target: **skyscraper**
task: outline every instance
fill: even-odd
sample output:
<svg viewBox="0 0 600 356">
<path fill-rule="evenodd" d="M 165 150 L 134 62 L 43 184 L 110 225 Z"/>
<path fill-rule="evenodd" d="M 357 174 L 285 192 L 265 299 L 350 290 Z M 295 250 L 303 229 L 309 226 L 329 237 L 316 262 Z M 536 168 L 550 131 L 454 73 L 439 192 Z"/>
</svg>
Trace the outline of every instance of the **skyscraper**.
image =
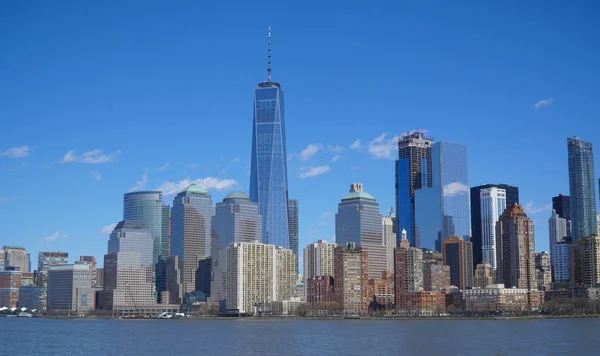
<svg viewBox="0 0 600 356">
<path fill-rule="evenodd" d="M 467 149 L 466 145 L 442 142 L 437 142 L 431 146 L 431 170 L 432 182 L 431 187 L 415 190 L 415 218 L 416 228 L 419 232 L 420 243 L 419 247 L 437 251 L 441 251 L 441 242 L 448 237 L 454 235 L 458 236 L 470 242 L 470 220 L 467 154 Z"/>
<path fill-rule="evenodd" d="M 552 209 L 555 210 L 559 217 L 567 220 L 571 220 L 571 205 L 570 196 L 563 195 L 562 193 L 557 196 L 552 198 Z"/>
<path fill-rule="evenodd" d="M 215 215 L 212 220 L 212 234 L 211 253 L 212 259 L 211 298 L 218 300 L 224 300 L 226 296 L 227 258 L 227 248 L 231 243 L 238 242 L 262 241 L 262 218 L 259 214 L 258 203 L 251 202 L 248 196 L 244 193 L 237 191 L 229 193 L 221 202 L 216 204 Z"/>
<path fill-rule="evenodd" d="M 30 263 L 29 259 L 29 255 L 24 247 L 16 246 L 12 246 L 4 245 L 0 254 L 4 253 L 3 254 L 5 263 L 4 268 L 11 267 L 18 267 L 20 272 L 31 272 L 29 267 Z"/>
<path fill-rule="evenodd" d="M 282 246 L 286 248 L 290 248 L 288 209 L 287 157 L 286 148 L 284 102 L 284 95 L 279 83 L 271 81 L 271 66 L 270 27 L 269 33 L 267 81 L 259 83 L 254 92 L 254 104 L 252 146 L 250 182 L 250 200 L 258 203 L 263 222 L 262 235 L 264 243 Z"/>
<path fill-rule="evenodd" d="M 472 247 L 472 243 L 465 241 L 457 236 L 453 235 L 442 241 L 442 247 L 444 264 L 450 266 L 450 274 L 451 284 L 463 290 L 473 286 Z"/>
<path fill-rule="evenodd" d="M 572 225 L 572 233 L 573 241 L 577 241 L 578 239 L 596 234 L 596 199 L 594 170 L 593 147 L 591 143 L 580 140 L 576 137 L 567 139 L 570 197 Z"/>
<path fill-rule="evenodd" d="M 497 257 L 498 267 L 496 272 L 497 276 L 497 281 L 504 284 L 508 287 L 524 288 L 530 290 L 537 290 L 537 273 L 535 267 L 534 225 L 532 220 L 528 218 L 521 205 L 515 204 L 506 208 L 499 220 L 497 226 Z"/>
<path fill-rule="evenodd" d="M 382 227 L 383 243 L 386 249 L 387 260 L 386 265 L 386 270 L 390 272 L 394 272 L 394 251 L 397 245 L 396 235 L 393 231 L 394 220 L 395 218 L 394 210 L 392 208 L 389 216 L 382 216 Z"/>
<path fill-rule="evenodd" d="M 338 212 L 336 215 L 336 243 L 340 246 L 345 246 L 350 242 L 355 243 L 361 247 L 367 249 L 369 257 L 369 279 L 380 279 L 383 271 L 387 269 L 387 252 L 383 241 L 381 217 L 378 204 L 373 196 L 363 190 L 362 184 L 356 183 L 351 185 L 350 192 L 344 196 L 338 206 Z"/>
<path fill-rule="evenodd" d="M 407 230 L 407 238 L 412 246 L 419 246 L 419 237 L 415 225 L 415 209 L 414 192 L 419 189 L 430 187 L 432 183 L 431 168 L 431 146 L 433 143 L 433 139 L 425 136 L 423 132 L 410 132 L 401 136 L 398 141 L 398 147 L 399 157 L 395 164 L 396 214 L 395 232 L 398 235 L 401 230 Z M 399 240 L 401 236 L 396 236 Z"/>
<path fill-rule="evenodd" d="M 92 272 L 92 286 L 97 286 L 97 265 L 96 261 L 95 256 L 80 256 L 79 261 L 87 263 L 87 264 L 89 268 Z"/>
<path fill-rule="evenodd" d="M 49 267 L 48 274 L 47 309 L 56 312 L 69 312 L 73 311 L 77 313 L 85 312 L 86 313 L 95 307 L 95 292 L 92 288 L 92 273 L 88 266 L 84 264 L 74 264 L 72 265 L 62 265 Z"/>
<path fill-rule="evenodd" d="M 356 248 L 354 242 L 349 242 L 343 247 L 340 246 L 335 248 L 334 257 L 334 299 L 338 306 L 344 313 L 353 315 L 367 313 L 369 302 L 368 286 L 369 264 L 368 252 L 363 248 Z"/>
<path fill-rule="evenodd" d="M 506 195 L 506 202 L 505 206 L 508 206 L 519 203 L 519 191 L 518 187 L 512 186 L 505 184 L 487 184 L 470 188 L 471 232 L 471 241 L 473 245 L 473 261 L 474 266 L 483 263 L 483 243 L 482 236 L 481 203 L 481 190 L 486 189 L 495 188 L 504 190 Z M 500 210 L 501 215 L 504 209 Z"/>
<path fill-rule="evenodd" d="M 552 270 L 552 277 L 554 281 L 565 281 L 565 275 L 561 273 L 560 276 L 561 279 L 557 279 L 557 270 L 555 270 L 555 266 L 565 263 L 565 257 L 568 257 L 568 252 L 565 256 L 565 251 L 557 251 L 557 244 L 567 244 L 570 242 L 568 238 L 567 219 L 560 217 L 553 208 L 551 216 L 549 219 L 549 239 L 550 255 Z"/>
<path fill-rule="evenodd" d="M 118 223 L 110 235 L 108 243 L 107 253 L 112 254 L 120 252 L 125 252 L 140 253 L 141 265 L 145 268 L 149 268 L 151 272 L 153 265 L 153 252 L 154 240 L 150 232 L 142 222 L 129 220 L 125 220 Z"/>
<path fill-rule="evenodd" d="M 39 252 L 38 257 L 37 282 L 37 286 L 39 287 L 40 291 L 39 301 L 40 305 L 40 310 L 46 310 L 47 306 L 47 299 L 48 277 L 48 268 L 55 266 L 64 265 L 68 263 L 68 253 L 59 251 L 57 252 Z"/>
<path fill-rule="evenodd" d="M 334 252 L 336 244 L 328 242 L 324 240 L 318 240 L 317 242 L 309 244 L 305 247 L 303 255 L 304 261 L 303 265 L 304 271 L 303 277 L 307 282 L 309 278 L 321 276 L 334 276 Z"/>
<path fill-rule="evenodd" d="M 289 231 L 290 248 L 296 256 L 298 256 L 299 230 L 299 205 L 298 200 L 294 199 L 290 199 L 288 202 Z"/>
<path fill-rule="evenodd" d="M 415 247 L 411 247 L 407 239 L 405 230 L 403 230 L 399 247 L 395 251 L 395 267 L 394 271 L 395 281 L 395 293 L 397 297 L 408 292 L 418 292 L 423 290 L 423 254 L 421 249 Z"/>
<path fill-rule="evenodd" d="M 487 188 L 480 191 L 481 216 L 482 248 L 482 259 L 483 263 L 491 265 L 493 270 L 497 268 L 496 261 L 496 223 L 506 207 L 506 190 L 494 187 L 492 188 Z"/>
<path fill-rule="evenodd" d="M 178 256 L 183 264 L 181 279 L 183 294 L 194 291 L 195 287 L 195 277 L 199 261 L 210 256 L 211 246 L 211 223 L 214 210 L 211 197 L 206 190 L 194 184 L 192 184 L 174 197 L 171 221 L 171 256 Z"/>
</svg>

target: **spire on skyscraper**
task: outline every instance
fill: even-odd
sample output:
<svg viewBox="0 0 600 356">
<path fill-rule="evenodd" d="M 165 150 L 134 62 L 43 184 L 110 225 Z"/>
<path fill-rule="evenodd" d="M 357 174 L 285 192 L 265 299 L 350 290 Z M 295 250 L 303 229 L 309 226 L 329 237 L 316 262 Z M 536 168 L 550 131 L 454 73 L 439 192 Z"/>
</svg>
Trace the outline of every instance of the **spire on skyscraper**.
<svg viewBox="0 0 600 356">
<path fill-rule="evenodd" d="M 268 82 L 272 81 L 271 80 L 271 70 L 272 72 L 271 65 L 271 29 L 269 25 L 268 30 L 268 70 L 267 68 L 268 76 Z"/>
</svg>

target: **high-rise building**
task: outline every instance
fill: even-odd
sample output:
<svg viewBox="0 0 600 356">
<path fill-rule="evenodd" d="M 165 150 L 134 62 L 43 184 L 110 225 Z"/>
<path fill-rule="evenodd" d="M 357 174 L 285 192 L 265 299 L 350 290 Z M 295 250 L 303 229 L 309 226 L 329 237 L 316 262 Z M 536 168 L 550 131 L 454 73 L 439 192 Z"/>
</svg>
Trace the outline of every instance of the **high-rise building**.
<svg viewBox="0 0 600 356">
<path fill-rule="evenodd" d="M 497 234 L 498 238 L 497 255 L 498 267 L 496 271 L 497 282 L 505 284 L 507 288 L 516 287 L 530 290 L 537 290 L 537 273 L 535 267 L 534 223 L 526 214 L 521 205 L 515 204 L 506 208 L 499 220 L 497 226 Z"/>
<path fill-rule="evenodd" d="M 334 300 L 343 313 L 353 315 L 360 315 L 367 312 L 370 299 L 368 286 L 369 266 L 368 252 L 364 248 L 360 247 L 356 248 L 354 242 L 349 242 L 343 247 L 336 247 L 334 258 Z"/>
<path fill-rule="evenodd" d="M 103 286 L 104 282 L 104 268 L 97 268 L 97 282 L 96 286 L 99 287 Z"/>
<path fill-rule="evenodd" d="M 494 188 L 505 190 L 505 206 L 508 206 L 519 203 L 519 191 L 518 187 L 512 186 L 505 184 L 488 184 L 469 188 L 470 190 L 471 232 L 471 241 L 473 245 L 473 257 L 474 267 L 482 263 L 483 263 L 483 249 L 482 224 L 481 190 L 488 189 Z M 504 209 L 500 210 L 501 215 Z"/>
<path fill-rule="evenodd" d="M 591 143 L 580 140 L 576 137 L 567 139 L 568 154 L 569 179 L 572 226 L 572 240 L 577 241 L 578 239 L 596 234 L 596 199 L 594 169 L 593 148 Z"/>
<path fill-rule="evenodd" d="M 0 254 L 4 254 L 4 268 L 6 271 L 7 267 L 18 267 L 20 272 L 30 272 L 30 267 L 29 255 L 24 247 L 16 246 L 12 246 L 4 245 Z"/>
<path fill-rule="evenodd" d="M 312 304 L 321 303 L 330 303 L 334 301 L 334 279 L 332 275 L 324 275 L 320 276 L 317 276 L 306 279 L 307 283 L 306 282 L 307 287 L 306 298 L 307 302 Z"/>
<path fill-rule="evenodd" d="M 397 236 L 402 229 L 407 231 L 407 238 L 412 246 L 420 246 L 418 232 L 415 225 L 415 190 L 431 187 L 432 181 L 432 175 L 431 146 L 433 143 L 433 139 L 425 136 L 423 132 L 410 132 L 401 136 L 398 141 L 398 147 L 399 157 L 395 164 L 396 218 L 395 229 Z M 399 241 L 400 236 L 397 237 Z"/>
<path fill-rule="evenodd" d="M 382 216 L 382 229 L 383 243 L 385 247 L 386 251 L 386 270 L 391 272 L 394 271 L 394 251 L 396 247 L 398 242 L 393 228 L 394 226 L 395 215 L 393 209 L 391 209 L 389 216 Z"/>
<path fill-rule="evenodd" d="M 181 304 L 184 293 L 182 283 L 183 259 L 176 255 L 167 257 L 166 266 L 166 291 L 168 292 L 169 304 Z"/>
<path fill-rule="evenodd" d="M 270 32 L 269 28 L 268 65 L 268 74 L 267 81 L 259 83 L 254 92 L 254 102 L 252 148 L 250 182 L 250 200 L 258 203 L 263 225 L 262 231 L 263 243 L 272 244 L 286 248 L 290 248 L 288 209 L 287 157 L 286 146 L 284 103 L 284 95 L 279 83 L 271 81 L 271 65 Z"/>
<path fill-rule="evenodd" d="M 48 271 L 47 308 L 51 312 L 61 312 L 68 313 L 72 312 L 79 313 L 86 313 L 95 307 L 95 292 L 92 286 L 92 272 L 86 264 L 76 264 L 70 265 L 62 265 L 50 267 Z"/>
<path fill-rule="evenodd" d="M 14 270 L 7 270 L 3 271 L 0 271 L 0 306 L 10 308 L 17 307 L 19 298 L 19 292 L 21 285 L 21 276 L 22 272 Z"/>
<path fill-rule="evenodd" d="M 438 262 L 430 260 L 428 261 L 423 261 L 423 289 L 427 291 L 435 291 L 440 292 L 445 291 L 449 289 L 451 285 L 450 278 L 450 267 L 441 263 L 436 263 Z"/>
<path fill-rule="evenodd" d="M 5 254 L 3 249 L 0 249 L 0 272 L 4 271 L 5 267 Z"/>
<path fill-rule="evenodd" d="M 552 271 L 552 277 L 554 282 L 560 285 L 566 285 L 570 282 L 571 278 L 571 272 L 572 268 L 571 263 L 571 254 L 570 250 L 571 246 L 571 243 L 565 242 L 560 242 L 562 243 L 555 244 L 553 248 L 551 257 Z"/>
<path fill-rule="evenodd" d="M 421 249 L 415 247 L 411 247 L 407 238 L 407 234 L 406 230 L 403 230 L 399 247 L 395 251 L 395 267 L 394 271 L 395 283 L 395 291 L 397 303 L 402 294 L 409 292 L 417 292 L 423 290 L 423 254 Z"/>
<path fill-rule="evenodd" d="M 552 277 L 554 281 L 558 281 L 557 276 L 556 265 L 565 263 L 565 256 L 568 262 L 568 250 L 559 252 L 555 251 L 557 247 L 556 246 L 560 244 L 569 244 L 570 240 L 568 236 L 568 219 L 560 217 L 556 210 L 553 208 L 549 221 L 549 240 L 550 254 L 552 273 Z M 569 279 L 564 280 L 565 275 L 561 271 L 560 277 L 562 281 L 568 281 Z M 554 203 L 554 197 L 553 200 L 553 206 L 559 205 Z M 567 265 L 567 269 L 570 270 L 570 269 Z"/>
<path fill-rule="evenodd" d="M 107 254 L 109 255 L 121 252 L 128 253 L 136 253 L 140 255 L 140 260 L 141 268 L 145 269 L 146 273 L 146 283 L 150 283 L 154 285 L 153 264 L 153 248 L 155 240 L 153 239 L 151 234 L 144 224 L 138 221 L 125 220 L 118 223 L 112 232 L 108 243 Z M 156 294 L 157 290 L 153 289 L 153 294 Z"/>
<path fill-rule="evenodd" d="M 473 266 L 472 268 L 473 258 L 472 243 L 465 241 L 457 236 L 453 235 L 445 239 L 442 245 L 442 249 L 444 264 L 450 266 L 451 284 L 462 290 L 473 286 Z"/>
<path fill-rule="evenodd" d="M 535 254 L 535 262 L 537 273 L 538 289 L 543 290 L 549 290 L 552 282 L 551 261 L 550 255 L 545 251 Z"/>
<path fill-rule="evenodd" d="M 231 243 L 227 249 L 227 281 L 226 306 L 227 310 L 235 313 L 252 314 L 259 313 L 268 309 L 271 302 L 290 299 L 294 295 L 297 275 L 296 270 L 296 257 L 291 250 L 282 247 L 253 241 L 255 242 L 239 242 Z"/>
<path fill-rule="evenodd" d="M 262 218 L 259 213 L 258 204 L 251 201 L 247 195 L 241 192 L 236 191 L 228 194 L 221 203 L 216 203 L 215 214 L 212 220 L 212 238 L 211 247 L 212 265 L 211 298 L 214 300 L 224 300 L 226 296 L 227 266 L 227 248 L 231 243 L 238 242 L 243 242 L 262 241 Z"/>
<path fill-rule="evenodd" d="M 387 269 L 387 254 L 386 247 L 383 242 L 381 215 L 380 216 L 379 205 L 373 196 L 363 190 L 362 184 L 356 183 L 351 185 L 350 192 L 344 196 L 338 206 L 338 212 L 336 215 L 336 243 L 340 246 L 346 246 L 348 242 L 353 242 L 363 248 L 367 249 L 369 256 L 369 279 L 377 279 L 381 277 L 383 271 Z"/>
<path fill-rule="evenodd" d="M 195 291 L 199 291 L 203 292 L 206 297 L 211 297 L 211 286 L 212 264 L 212 259 L 211 257 L 200 260 L 198 266 L 196 273 L 195 284 Z"/>
<path fill-rule="evenodd" d="M 570 196 L 563 195 L 562 193 L 557 196 L 552 198 L 552 207 L 560 217 L 567 220 L 571 220 L 571 205 Z"/>
<path fill-rule="evenodd" d="M 39 296 L 40 298 L 40 289 L 34 285 L 30 285 L 26 286 L 21 285 L 19 289 L 18 302 L 19 307 L 22 308 L 24 307 L 29 309 L 33 309 L 40 310 Z M 5 305 L 1 301 L 0 304 Z"/>
<path fill-rule="evenodd" d="M 415 229 L 419 231 L 420 247 L 441 252 L 441 243 L 450 236 L 455 235 L 470 242 L 470 220 L 467 154 L 467 149 L 466 145 L 442 142 L 437 142 L 431 146 L 431 166 L 432 184 L 430 188 L 425 188 L 415 191 Z"/>
<path fill-rule="evenodd" d="M 304 248 L 303 255 L 303 267 L 304 271 L 303 276 L 305 280 L 315 277 L 322 276 L 334 276 L 334 251 L 336 247 L 336 244 L 328 242 L 324 240 L 318 240 L 317 242 L 309 244 Z"/>
<path fill-rule="evenodd" d="M 211 227 L 214 210 L 211 197 L 206 190 L 194 184 L 192 184 L 177 195 L 174 199 L 172 210 L 171 223 L 171 256 L 178 256 L 183 262 L 183 268 L 181 272 L 183 294 L 193 292 L 195 288 L 195 276 L 199 261 L 210 256 L 211 250 Z"/>
<path fill-rule="evenodd" d="M 490 285 L 494 283 L 495 277 L 495 273 L 490 264 L 480 264 L 476 266 L 474 278 L 473 286 L 480 288 L 486 288 Z"/>
<path fill-rule="evenodd" d="M 289 230 L 289 234 L 290 248 L 296 255 L 298 258 L 299 228 L 299 205 L 298 200 L 294 199 L 290 199 L 288 202 L 288 210 Z"/>
<path fill-rule="evenodd" d="M 55 266 L 66 265 L 68 262 L 68 253 L 59 251 L 55 252 L 39 252 L 38 256 L 37 285 L 40 290 L 39 300 L 40 306 L 40 310 L 45 311 L 47 308 L 47 299 L 48 277 L 48 268 Z"/>
<path fill-rule="evenodd" d="M 572 267 L 571 281 L 573 286 L 596 287 L 600 287 L 600 237 L 595 235 L 585 237 L 581 237 L 578 241 L 573 243 L 571 247 L 571 256 L 570 256 Z"/>
<path fill-rule="evenodd" d="M 496 261 L 496 224 L 501 214 L 506 208 L 506 191 L 503 189 L 493 187 L 480 190 L 481 221 L 482 225 L 481 229 L 482 235 L 482 262 L 491 265 L 493 270 L 497 268 Z"/>
<path fill-rule="evenodd" d="M 89 268 L 92 273 L 92 286 L 98 286 L 97 281 L 97 266 L 95 256 L 80 256 L 79 261 L 87 263 L 87 264 Z"/>
</svg>

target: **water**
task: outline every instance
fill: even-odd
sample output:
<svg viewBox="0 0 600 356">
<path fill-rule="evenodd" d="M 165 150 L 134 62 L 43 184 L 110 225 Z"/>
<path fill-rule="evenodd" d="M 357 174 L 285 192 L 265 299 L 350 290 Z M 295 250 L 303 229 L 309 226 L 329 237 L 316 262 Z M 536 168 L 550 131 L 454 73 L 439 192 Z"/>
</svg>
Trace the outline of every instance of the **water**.
<svg viewBox="0 0 600 356">
<path fill-rule="evenodd" d="M 76 319 L 72 320 L 44 319 L 0 318 L 0 355 L 196 355 L 445 355 L 596 355 L 600 346 L 600 319 L 492 320 L 250 320 L 122 320 Z"/>
</svg>

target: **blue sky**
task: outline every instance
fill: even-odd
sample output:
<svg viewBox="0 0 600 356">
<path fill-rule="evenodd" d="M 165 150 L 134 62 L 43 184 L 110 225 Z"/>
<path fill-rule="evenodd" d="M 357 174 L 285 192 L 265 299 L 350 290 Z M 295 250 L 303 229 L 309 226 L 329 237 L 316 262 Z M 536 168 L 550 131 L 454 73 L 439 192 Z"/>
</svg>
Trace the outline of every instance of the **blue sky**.
<svg viewBox="0 0 600 356">
<path fill-rule="evenodd" d="M 384 213 L 394 204 L 395 135 L 420 127 L 437 140 L 468 144 L 470 185 L 501 182 L 519 186 L 522 202 L 536 223 L 536 250 L 547 250 L 551 196 L 568 192 L 566 137 L 576 135 L 597 145 L 600 89 L 600 26 L 597 21 L 600 5 L 593 1 L 561 2 L 555 1 L 375 2 L 340 5 L 336 2 L 246 2 L 208 5 L 193 1 L 172 3 L 155 1 L 103 2 L 0 2 L 0 217 L 0 244 L 24 245 L 34 256 L 41 250 L 67 250 L 72 259 L 88 253 L 102 260 L 108 236 L 100 231 L 122 218 L 122 194 L 133 188 L 164 188 L 170 205 L 173 193 L 192 180 L 208 185 L 216 202 L 232 189 L 248 192 L 253 88 L 266 78 L 266 29 L 273 28 L 273 79 L 281 83 L 285 94 L 290 196 L 300 200 L 300 247 L 317 239 L 333 239 L 337 204 L 352 182 L 363 182 L 365 189 L 377 198 Z"/>
</svg>

